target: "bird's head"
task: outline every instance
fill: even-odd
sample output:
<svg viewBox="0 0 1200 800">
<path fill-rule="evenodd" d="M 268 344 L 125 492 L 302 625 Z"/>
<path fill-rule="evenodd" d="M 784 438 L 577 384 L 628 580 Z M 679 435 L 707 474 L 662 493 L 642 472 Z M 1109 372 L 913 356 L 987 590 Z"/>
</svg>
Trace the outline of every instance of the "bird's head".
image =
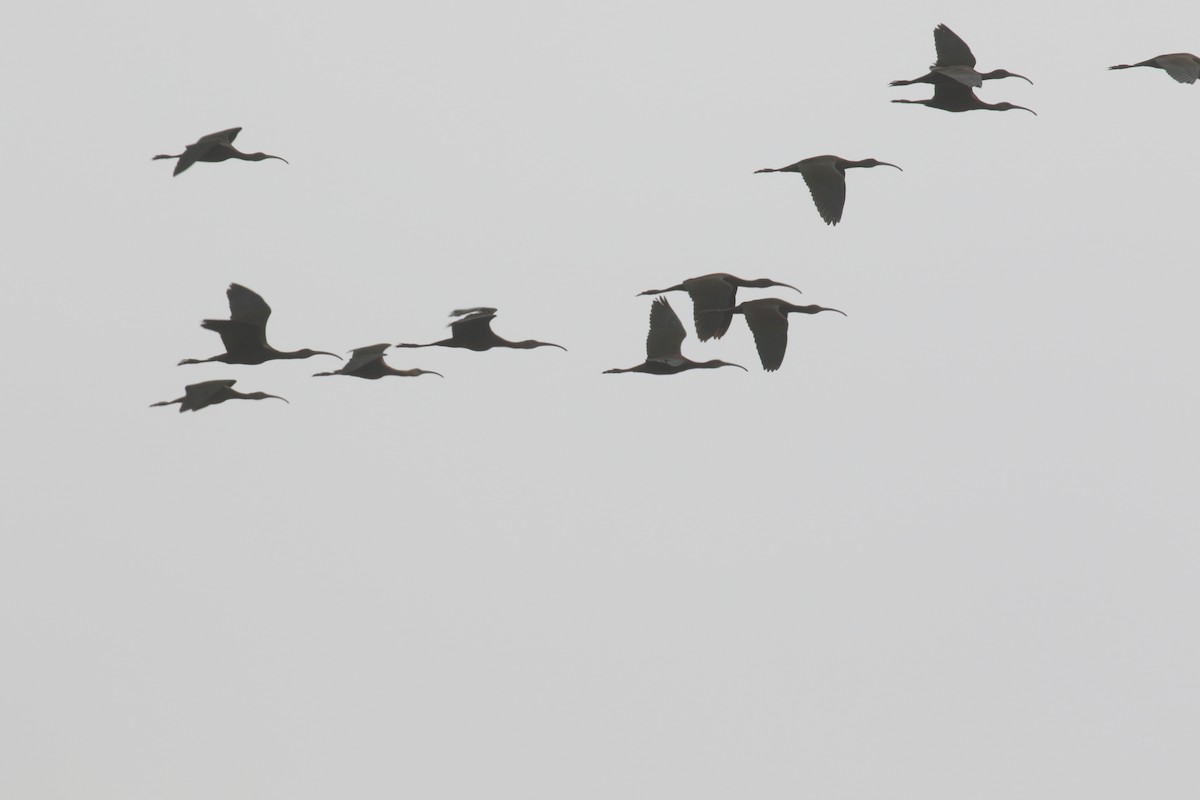
<svg viewBox="0 0 1200 800">
<path fill-rule="evenodd" d="M 513 347 L 518 347 L 522 349 L 531 349 L 541 347 L 554 347 L 566 351 L 566 348 L 557 344 L 532 340 L 526 340 L 514 343 Z"/>
<path fill-rule="evenodd" d="M 991 107 L 994 110 L 1001 110 L 1001 111 L 1018 109 L 1021 110 L 1025 110 L 1036 116 L 1038 114 L 1031 109 L 1008 102 L 1000 102 Z"/>
<path fill-rule="evenodd" d="M 306 348 L 291 353 L 291 357 L 299 359 L 308 358 L 317 355 L 328 355 L 343 361 L 342 357 L 336 354 L 324 351 L 318 351 Z"/>
<path fill-rule="evenodd" d="M 710 369 L 722 367 L 736 367 L 745 371 L 749 371 L 744 367 L 734 363 L 715 359 L 697 364 L 697 368 Z"/>
<path fill-rule="evenodd" d="M 286 399 L 279 396 L 273 395 L 263 392 L 252 392 L 244 395 L 244 399 L 252 399 L 256 400 L 263 399 L 279 399 L 290 404 Z"/>
<path fill-rule="evenodd" d="M 825 311 L 832 311 L 847 316 L 844 312 L 838 309 L 814 305 L 803 305 L 783 304 L 781 309 L 786 312 L 790 312 L 810 314 L 816 314 Z"/>
<path fill-rule="evenodd" d="M 803 293 L 799 289 L 789 284 L 784 283 L 765 278 L 743 281 L 742 286 L 748 288 L 766 288 L 775 286 L 789 288 L 799 293 Z"/>
<path fill-rule="evenodd" d="M 1025 76 L 1002 69 L 998 69 L 980 76 L 984 79 L 998 79 L 1012 77 L 1019 78 L 1028 82 L 1033 86 L 1033 82 Z"/>
</svg>

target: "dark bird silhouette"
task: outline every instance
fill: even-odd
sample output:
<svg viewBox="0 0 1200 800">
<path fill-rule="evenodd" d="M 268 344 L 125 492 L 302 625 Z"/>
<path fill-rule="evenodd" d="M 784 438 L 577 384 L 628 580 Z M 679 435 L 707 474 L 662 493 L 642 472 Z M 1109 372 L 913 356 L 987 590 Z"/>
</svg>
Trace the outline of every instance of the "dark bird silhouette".
<svg viewBox="0 0 1200 800">
<path fill-rule="evenodd" d="M 452 311 L 450 317 L 463 317 L 447 325 L 451 328 L 451 338 L 427 344 L 400 343 L 394 346 L 401 348 L 409 348 L 438 346 L 464 348 L 476 351 L 485 351 L 497 347 L 519 349 L 530 349 L 540 347 L 554 347 L 565 350 L 561 345 L 533 340 L 511 341 L 501 338 L 492 331 L 491 322 L 496 316 L 497 308 L 477 307 Z"/>
<path fill-rule="evenodd" d="M 822 311 L 833 311 L 845 315 L 841 310 L 816 305 L 798 306 L 776 298 L 766 298 L 746 301 L 726 311 L 743 315 L 753 335 L 763 368 L 767 371 L 774 371 L 780 368 L 786 351 L 788 335 L 788 313 L 816 314 Z"/>
<path fill-rule="evenodd" d="M 279 399 L 289 402 L 284 398 L 262 392 L 242 393 L 232 388 L 237 380 L 211 380 L 185 386 L 185 396 L 172 400 L 153 403 L 150 407 L 165 406 L 173 404 L 180 404 L 179 412 L 193 411 L 234 399 L 258 400 L 269 398 Z"/>
<path fill-rule="evenodd" d="M 899 86 L 925 83 L 937 85 L 941 83 L 951 82 L 970 87 L 980 87 L 985 80 L 1015 77 L 1034 83 L 1027 77 L 1001 69 L 981 73 L 975 69 L 976 59 L 970 49 L 962 39 L 944 24 L 939 24 L 934 30 L 934 35 L 937 60 L 930 68 L 930 72 L 916 79 L 891 81 L 890 86 Z"/>
<path fill-rule="evenodd" d="M 860 161 L 852 161 L 833 155 L 822 155 L 805 159 L 791 165 L 776 169 L 769 168 L 756 170 L 756 174 L 767 172 L 799 172 L 807 184 L 815 204 L 823 220 L 829 225 L 836 225 L 841 220 L 846 198 L 846 184 L 845 175 L 846 169 L 858 167 L 868 168 L 882 165 L 893 167 L 900 170 L 898 166 L 871 158 Z"/>
<path fill-rule="evenodd" d="M 406 370 L 395 369 L 384 362 L 383 355 L 390 345 L 385 343 L 353 349 L 350 361 L 337 371 L 315 373 L 314 376 L 347 375 L 370 380 L 374 380 L 390 375 L 412 377 L 424 374 L 433 374 L 443 377 L 440 373 L 417 368 Z"/>
<path fill-rule="evenodd" d="M 687 334 L 685 328 L 665 298 L 659 297 L 652 302 L 649 331 L 646 342 L 646 362 L 630 368 L 617 368 L 606 370 L 605 374 L 614 373 L 637 372 L 658 375 L 669 375 L 693 369 L 708 369 L 730 366 L 746 369 L 740 365 L 718 360 L 695 362 L 681 355 L 681 346 Z"/>
<path fill-rule="evenodd" d="M 1109 70 L 1118 70 L 1139 67 L 1150 67 L 1162 69 L 1178 82 L 1182 83 L 1193 84 L 1200 78 L 1200 58 L 1190 53 L 1175 53 L 1160 55 L 1139 63 L 1109 66 Z"/>
<path fill-rule="evenodd" d="M 1031 109 L 1008 102 L 992 104 L 981 100 L 970 87 L 954 81 L 934 83 L 934 94 L 932 98 L 920 100 L 894 99 L 893 103 L 921 104 L 929 107 L 951 112 L 962 112 L 976 110 L 984 110 L 1003 111 L 1016 109 L 1025 110 L 1035 115 L 1038 115 Z"/>
<path fill-rule="evenodd" d="M 197 161 L 210 162 L 219 162 L 231 159 L 238 159 L 248 161 L 259 161 L 267 159 L 287 160 L 280 157 L 263 153 L 244 153 L 233 147 L 232 143 L 242 129 L 238 127 L 204 136 L 186 147 L 183 153 L 176 155 L 161 154 L 152 157 L 152 160 L 167 159 L 179 159 L 173 173 L 176 177 Z"/>
<path fill-rule="evenodd" d="M 307 358 L 317 354 L 330 355 L 340 360 L 340 356 L 329 352 L 304 349 L 292 352 L 279 351 L 267 343 L 265 332 L 271 309 L 260 295 L 245 287 L 232 282 L 226 291 L 231 313 L 231 320 L 202 320 L 201 327 L 219 333 L 226 349 L 225 353 L 205 359 L 186 359 L 179 361 L 180 365 L 210 362 L 221 362 L 229 364 L 260 364 L 270 360 Z"/>
<path fill-rule="evenodd" d="M 663 289 L 642 291 L 639 295 L 655 295 L 673 291 L 687 291 L 693 303 L 695 327 L 699 340 L 719 339 L 726 333 L 733 317 L 732 312 L 720 314 L 708 312 L 730 308 L 735 304 L 737 288 L 764 288 L 778 286 L 800 291 L 793 286 L 765 278 L 748 280 L 726 273 L 715 273 L 688 279 L 677 285 Z"/>
</svg>

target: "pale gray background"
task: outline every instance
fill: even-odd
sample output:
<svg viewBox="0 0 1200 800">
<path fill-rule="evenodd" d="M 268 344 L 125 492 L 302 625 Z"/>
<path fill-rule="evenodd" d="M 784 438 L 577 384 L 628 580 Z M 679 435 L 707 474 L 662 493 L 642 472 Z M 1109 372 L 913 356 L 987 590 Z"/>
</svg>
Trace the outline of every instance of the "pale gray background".
<svg viewBox="0 0 1200 800">
<path fill-rule="evenodd" d="M 0 542 L 0 797 L 134 800 L 364 798 L 1193 798 L 1200 794 L 1197 607 L 1197 180 L 1200 91 L 1152 70 L 1109 73 L 1106 66 L 1200 47 L 1200 4 L 862 3 L 505 2 L 287 5 L 244 1 L 15 4 L 3 22 L 2 317 L 5 532 Z M 715 270 L 796 283 L 812 301 L 850 313 L 795 318 L 783 371 L 763 374 L 742 321 L 719 343 L 685 342 L 685 354 L 751 366 L 668 378 L 599 373 L 642 360 L 649 301 L 635 293 Z M 441 370 L 447 379 L 310 379 L 333 360 L 177 367 L 176 360 L 221 352 L 200 319 L 224 316 L 230 280 L 260 291 L 275 309 L 270 334 L 276 347 L 331 349 L 442 338 L 451 307 L 498 305 L 497 333 L 560 342 L 571 351 L 400 351 L 391 363 Z M 886 83 L 924 73 L 938 21 L 961 33 L 986 69 L 1004 67 L 1034 78 L 989 83 L 981 96 L 1038 110 L 954 115 L 888 101 L 931 91 Z M 800 176 L 751 174 L 820 153 L 894 161 L 906 170 L 853 170 L 843 224 L 823 226 Z M 292 162 L 198 164 L 179 178 L 153 156 L 230 126 L 245 126 L 237 146 Z M 217 376 L 292 400 L 230 403 L 190 415 L 145 406 Z"/>
</svg>

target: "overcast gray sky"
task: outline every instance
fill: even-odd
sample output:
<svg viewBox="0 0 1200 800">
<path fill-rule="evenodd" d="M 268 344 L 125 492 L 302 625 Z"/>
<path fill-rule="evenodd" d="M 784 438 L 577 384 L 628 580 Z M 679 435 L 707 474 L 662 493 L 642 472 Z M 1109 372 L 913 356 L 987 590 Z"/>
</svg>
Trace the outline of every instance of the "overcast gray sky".
<svg viewBox="0 0 1200 800">
<path fill-rule="evenodd" d="M 1200 790 L 1197 610 L 1197 126 L 1200 92 L 1155 70 L 1106 71 L 1107 66 L 1200 47 L 1200 5 L 1012 2 L 986 10 L 958 3 L 546 3 L 277 4 L 215 0 L 202 5 L 29 3 L 8 10 L 3 28 L 3 268 L 5 533 L 0 538 L 0 796 L 25 799 L 236 800 L 331 798 L 1194 798 Z M 642 360 L 650 300 L 635 294 L 716 270 L 795 283 L 803 299 L 848 312 L 795 318 L 783 370 L 764 374 L 741 319 L 721 342 L 685 341 L 684 354 L 749 366 L 669 377 L 600 374 Z M 444 372 L 446 379 L 311 379 L 330 358 L 242 366 L 175 364 L 221 352 L 199 320 L 224 315 L 231 280 L 258 290 L 273 307 L 272 344 L 328 350 L 443 338 L 451 308 L 496 305 L 499 335 L 559 342 L 570 351 L 393 351 L 390 363 Z M 887 87 L 926 71 L 939 21 L 961 34 L 985 69 L 1004 67 L 1033 79 L 988 82 L 980 96 L 1037 110 L 952 114 L 888 101 L 929 95 L 929 86 Z M 799 175 L 752 173 L 822 153 L 895 162 L 905 170 L 852 170 L 842 225 L 822 225 Z M 198 164 L 179 177 L 151 157 L 237 125 L 239 147 L 290 160 Z M 184 384 L 225 376 L 292 402 L 228 403 L 190 415 L 146 405 L 181 395 Z"/>
</svg>

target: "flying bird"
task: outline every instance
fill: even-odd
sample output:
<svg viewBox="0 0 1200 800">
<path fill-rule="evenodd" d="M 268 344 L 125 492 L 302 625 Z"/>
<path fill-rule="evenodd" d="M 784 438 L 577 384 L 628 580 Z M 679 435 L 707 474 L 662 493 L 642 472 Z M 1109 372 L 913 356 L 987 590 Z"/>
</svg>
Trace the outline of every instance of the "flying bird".
<svg viewBox="0 0 1200 800">
<path fill-rule="evenodd" d="M 280 157 L 263 153 L 244 153 L 234 148 L 232 143 L 242 129 L 237 127 L 204 136 L 186 147 L 183 153 L 176 155 L 161 154 L 152 157 L 152 160 L 167 159 L 179 159 L 172 175 L 177 176 L 197 161 L 210 162 L 221 162 L 232 158 L 248 161 L 259 161 L 267 159 L 287 160 Z"/>
<path fill-rule="evenodd" d="M 693 369 L 708 369 L 730 366 L 746 369 L 740 365 L 718 360 L 695 362 L 681 355 L 681 345 L 687 334 L 682 323 L 665 298 L 659 297 L 652 302 L 649 331 L 646 342 L 646 362 L 633 367 L 608 369 L 605 374 L 615 373 L 636 372 L 658 375 L 669 375 Z"/>
<path fill-rule="evenodd" d="M 1025 110 L 1037 116 L 1034 110 L 1008 102 L 988 103 L 980 99 L 971 87 L 952 81 L 934 83 L 934 94 L 932 98 L 919 100 L 893 99 L 892 103 L 921 104 L 933 108 L 951 112 L 962 112 L 976 110 L 984 110 L 1003 111 L 1016 109 Z"/>
<path fill-rule="evenodd" d="M 257 400 L 270 398 L 288 401 L 284 398 L 262 392 L 242 393 L 232 388 L 237 380 L 211 380 L 185 386 L 185 396 L 172 400 L 153 403 L 150 407 L 167 406 L 173 404 L 180 404 L 179 412 L 194 411 L 234 399 Z"/>
<path fill-rule="evenodd" d="M 442 377 L 441 373 L 417 368 L 406 370 L 395 369 L 384 362 L 383 355 L 390 345 L 383 343 L 354 349 L 348 363 L 343 367 L 335 371 L 315 373 L 314 376 L 347 375 L 370 380 L 374 380 L 390 375 L 412 377 L 424 374 L 433 374 Z"/>
<path fill-rule="evenodd" d="M 798 306 L 776 298 L 767 298 L 746 301 L 726 311 L 743 315 L 753 335 L 763 368 L 767 371 L 777 371 L 782 364 L 786 350 L 788 337 L 788 313 L 816 314 L 822 311 L 833 311 L 845 315 L 841 310 L 816 305 Z"/>
<path fill-rule="evenodd" d="M 271 309 L 260 295 L 245 287 L 232 282 L 226 291 L 231 313 L 230 320 L 203 319 L 200 327 L 219 333 L 226 349 L 225 353 L 205 359 L 186 359 L 179 361 L 180 365 L 210 362 L 221 362 L 229 364 L 260 364 L 270 360 L 307 358 L 316 355 L 330 355 L 340 360 L 340 356 L 329 352 L 304 349 L 292 352 L 279 351 L 267 343 L 265 332 Z"/>
<path fill-rule="evenodd" d="M 448 325 L 451 329 L 451 338 L 425 344 L 401 343 L 394 345 L 399 348 L 408 348 L 437 346 L 463 348 L 475 351 L 485 351 L 497 347 L 519 349 L 531 349 L 539 347 L 554 347 L 565 350 L 561 345 L 534 340 L 512 341 L 501 338 L 491 330 L 491 321 L 496 317 L 497 309 L 486 307 L 476 307 L 451 311 L 450 317 L 461 317 Z"/>
<path fill-rule="evenodd" d="M 1179 83 L 1194 84 L 1200 77 L 1200 58 L 1190 53 L 1174 53 L 1161 55 L 1135 64 L 1125 64 L 1110 66 L 1109 70 L 1118 70 L 1139 67 L 1150 67 L 1162 69 Z"/>
<path fill-rule="evenodd" d="M 930 68 L 930 72 L 916 79 L 891 81 L 890 86 L 900 86 L 920 83 L 937 84 L 951 82 L 970 87 L 981 87 L 984 80 L 1018 77 L 1032 84 L 1027 77 L 1002 69 L 981 73 L 975 69 L 976 59 L 970 49 L 962 39 L 944 24 L 939 24 L 934 30 L 935 47 L 937 54 L 937 60 Z"/>
<path fill-rule="evenodd" d="M 721 338 L 727 331 L 733 316 L 731 311 L 723 314 L 709 313 L 719 309 L 728 309 L 735 305 L 737 288 L 764 288 L 778 286 L 800 291 L 793 286 L 766 278 L 748 280 L 726 273 L 715 273 L 688 279 L 677 285 L 663 289 L 642 291 L 639 295 L 655 295 L 673 291 L 687 291 L 693 303 L 694 321 L 698 338 L 702 341 Z"/>
<path fill-rule="evenodd" d="M 868 168 L 884 165 L 901 170 L 898 166 L 871 158 L 860 161 L 852 161 L 833 155 L 822 155 L 808 158 L 788 166 L 776 169 L 768 168 L 757 170 L 755 174 L 769 172 L 799 172 L 806 182 L 818 211 L 827 225 L 836 225 L 841 220 L 846 198 L 846 184 L 845 175 L 846 169 L 859 167 Z"/>
</svg>

